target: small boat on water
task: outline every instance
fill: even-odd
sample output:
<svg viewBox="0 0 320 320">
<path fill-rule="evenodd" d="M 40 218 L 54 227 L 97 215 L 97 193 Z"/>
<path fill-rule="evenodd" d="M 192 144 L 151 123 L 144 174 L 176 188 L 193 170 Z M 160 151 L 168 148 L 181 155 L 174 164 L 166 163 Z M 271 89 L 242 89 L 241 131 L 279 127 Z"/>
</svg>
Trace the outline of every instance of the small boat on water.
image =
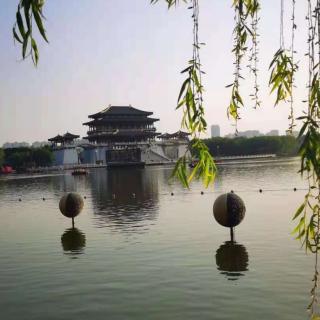
<svg viewBox="0 0 320 320">
<path fill-rule="evenodd" d="M 16 173 L 15 169 L 14 171 L 13 168 L 10 166 L 6 165 L 2 167 L 0 167 L 0 174 L 11 174 Z"/>
<path fill-rule="evenodd" d="M 82 168 L 77 168 L 79 169 L 74 169 L 71 174 L 75 176 L 82 175 L 87 175 L 88 173 L 88 171 Z"/>
</svg>

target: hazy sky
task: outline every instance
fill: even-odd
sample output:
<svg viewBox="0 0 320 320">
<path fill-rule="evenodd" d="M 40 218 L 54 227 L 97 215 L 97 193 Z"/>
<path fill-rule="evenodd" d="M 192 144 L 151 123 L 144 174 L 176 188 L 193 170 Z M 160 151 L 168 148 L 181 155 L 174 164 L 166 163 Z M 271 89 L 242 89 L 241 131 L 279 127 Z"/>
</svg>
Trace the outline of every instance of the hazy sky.
<svg viewBox="0 0 320 320">
<path fill-rule="evenodd" d="M 179 90 L 184 77 L 179 73 L 187 64 L 192 52 L 192 21 L 185 5 L 169 11 L 164 3 L 150 6 L 150 0 L 47 0 L 44 12 L 47 18 L 46 27 L 50 45 L 45 44 L 39 37 L 40 59 L 38 68 L 34 68 L 31 61 L 21 61 L 20 48 L 12 42 L 12 29 L 18 0 L 0 0 L 0 145 L 5 142 L 46 140 L 54 135 L 68 131 L 85 136 L 87 127 L 82 126 L 88 115 L 99 111 L 109 105 L 129 105 L 153 112 L 160 120 L 156 125 L 160 132 L 175 131 L 180 128 L 180 113 L 174 110 Z M 208 44 L 200 50 L 205 74 L 204 78 L 206 115 L 208 124 L 219 124 L 223 135 L 234 131 L 233 122 L 227 118 L 226 112 L 231 90 L 224 87 L 232 81 L 233 65 L 232 46 L 233 12 L 230 0 L 200 0 L 200 40 Z M 239 130 L 258 129 L 265 132 L 275 128 L 283 132 L 288 126 L 289 105 L 280 105 L 274 108 L 273 101 L 268 94 L 268 65 L 279 45 L 279 12 L 280 0 L 263 0 L 260 25 L 260 79 L 262 106 L 256 110 L 252 109 L 253 103 L 247 97 L 245 110 L 241 111 L 242 120 L 238 123 Z M 298 29 L 296 39 L 299 58 L 302 59 L 307 47 L 305 39 L 306 28 L 305 15 L 306 9 L 303 1 L 297 1 Z M 299 75 L 295 102 L 296 116 L 300 115 L 304 105 L 300 102 L 304 98 L 305 78 Z M 242 88 L 244 95 L 251 94 L 252 78 L 248 77 Z M 287 8 L 286 22 L 290 23 L 290 1 L 286 1 Z M 286 40 L 290 40 L 290 34 L 286 34 Z M 303 59 L 300 63 L 303 70 Z"/>
</svg>

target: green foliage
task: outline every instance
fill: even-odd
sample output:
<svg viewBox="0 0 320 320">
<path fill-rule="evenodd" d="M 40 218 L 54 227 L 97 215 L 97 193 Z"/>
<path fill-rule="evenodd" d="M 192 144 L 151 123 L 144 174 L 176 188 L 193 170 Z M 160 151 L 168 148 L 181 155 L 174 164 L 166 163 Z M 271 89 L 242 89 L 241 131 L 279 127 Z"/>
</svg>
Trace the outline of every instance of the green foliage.
<svg viewBox="0 0 320 320">
<path fill-rule="evenodd" d="M 53 154 L 52 150 L 48 147 L 36 148 L 27 148 L 26 147 L 22 148 L 4 149 L 5 157 L 5 163 L 11 166 L 15 169 L 25 169 L 31 167 L 39 167 L 48 166 L 52 164 L 53 160 Z"/>
<path fill-rule="evenodd" d="M 4 163 L 5 155 L 4 150 L 0 148 L 0 168 Z"/>
<path fill-rule="evenodd" d="M 236 122 L 240 119 L 239 110 L 244 105 L 240 90 L 240 79 L 242 79 L 241 70 L 242 61 L 248 49 L 248 39 L 251 37 L 253 47 L 251 59 L 256 63 L 257 61 L 257 51 L 256 47 L 257 43 L 257 32 L 256 25 L 258 21 L 257 15 L 260 8 L 260 4 L 258 0 L 233 0 L 233 6 L 235 10 L 235 27 L 233 32 L 234 34 L 234 46 L 232 50 L 235 56 L 235 66 L 234 79 L 233 83 L 227 86 L 232 88 L 231 93 L 231 99 L 228 108 L 228 113 Z M 258 100 L 258 89 L 257 80 L 255 80 L 255 92 L 254 97 L 256 101 L 256 105 L 260 104 Z M 254 72 L 256 78 L 257 75 L 257 70 L 255 65 Z"/>
<path fill-rule="evenodd" d="M 216 175 L 217 169 L 212 156 L 209 149 L 203 141 L 199 139 L 194 139 L 191 144 L 191 152 L 199 159 L 195 167 L 190 171 L 188 167 L 188 158 L 185 156 L 181 157 L 176 164 L 171 176 L 171 178 L 177 177 L 184 187 L 189 188 L 190 183 L 194 179 L 202 179 L 203 184 L 207 187 L 214 181 Z"/>
<path fill-rule="evenodd" d="M 20 0 L 18 6 L 16 14 L 16 21 L 13 27 L 13 36 L 16 41 L 21 45 L 22 49 L 22 58 L 25 59 L 31 55 L 34 65 L 37 65 L 39 60 L 39 55 L 37 43 L 34 37 L 33 29 L 33 25 L 35 24 L 40 34 L 47 43 L 48 41 L 43 23 L 44 17 L 42 12 L 45 0 Z"/>
<path fill-rule="evenodd" d="M 297 65 L 293 63 L 292 59 L 292 55 L 290 55 L 283 49 L 279 49 L 275 54 L 271 63 L 270 64 L 269 69 L 272 69 L 269 81 L 269 85 L 271 88 L 271 93 L 276 92 L 276 98 L 275 105 L 282 101 L 286 102 L 289 98 L 292 99 L 292 93 L 293 81 L 294 75 L 297 70 Z"/>
<path fill-rule="evenodd" d="M 33 149 L 32 156 L 33 160 L 37 166 L 43 167 L 44 166 L 48 166 L 52 164 L 54 157 L 52 150 L 48 147 L 42 147 L 44 148 L 39 148 Z"/>
<path fill-rule="evenodd" d="M 179 2 L 183 2 L 186 3 L 189 1 L 187 0 L 163 0 L 167 3 L 168 7 L 169 8 L 175 5 L 175 6 L 179 4 Z M 154 4 L 160 1 L 161 0 L 151 0 L 151 4 Z"/>
<path fill-rule="evenodd" d="M 187 8 L 192 11 L 193 29 L 193 36 L 192 57 L 188 62 L 188 66 L 180 73 L 188 75 L 183 82 L 178 97 L 176 109 L 183 109 L 183 116 L 181 126 L 189 131 L 192 137 L 193 141 L 190 145 L 189 152 L 198 154 L 199 158 L 198 163 L 190 173 L 187 167 L 188 159 L 186 154 L 179 159 L 173 171 L 172 176 L 177 178 L 181 182 L 183 186 L 188 187 L 190 183 L 194 178 L 198 179 L 202 179 L 206 187 L 214 180 L 216 173 L 216 167 L 213 159 L 206 145 L 200 140 L 200 134 L 206 132 L 207 124 L 204 116 L 202 75 L 204 73 L 201 67 L 200 54 L 200 48 L 205 44 L 200 42 L 198 34 L 199 0 L 190 0 L 191 5 Z M 165 0 L 168 4 L 169 8 L 173 5 L 178 3 L 178 1 Z M 158 0 L 150 1 L 155 4 Z"/>
<path fill-rule="evenodd" d="M 263 136 L 259 137 L 254 137 L 250 138 L 242 137 L 237 137 L 232 139 L 219 137 L 203 140 L 209 149 L 210 153 L 215 155 L 216 157 L 225 156 L 255 155 L 258 154 L 275 154 L 278 156 L 297 156 L 300 144 L 299 140 L 292 136 Z"/>
</svg>

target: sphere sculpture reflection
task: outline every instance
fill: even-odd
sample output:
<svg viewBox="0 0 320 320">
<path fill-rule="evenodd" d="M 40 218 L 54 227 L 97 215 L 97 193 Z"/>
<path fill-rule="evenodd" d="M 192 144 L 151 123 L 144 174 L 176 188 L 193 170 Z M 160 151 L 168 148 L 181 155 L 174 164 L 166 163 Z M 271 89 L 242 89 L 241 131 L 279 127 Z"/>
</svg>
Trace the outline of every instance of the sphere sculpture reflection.
<svg viewBox="0 0 320 320">
<path fill-rule="evenodd" d="M 82 198 L 79 194 L 71 192 L 63 196 L 60 200 L 59 204 L 59 208 L 62 214 L 67 217 L 72 219 L 72 224 L 74 227 L 74 219 L 82 210 L 84 206 L 84 203 Z"/>
<path fill-rule="evenodd" d="M 244 275 L 243 272 L 248 270 L 249 260 L 249 256 L 246 248 L 242 245 L 232 241 L 228 241 L 221 245 L 216 252 L 216 262 L 218 269 L 221 273 L 226 275 L 229 280 L 237 280 L 239 277 Z"/>
<path fill-rule="evenodd" d="M 61 237 L 61 241 L 63 249 L 66 253 L 77 254 L 82 254 L 86 244 L 86 240 L 85 235 L 81 231 L 76 228 L 70 228 L 65 231 Z"/>
<path fill-rule="evenodd" d="M 227 193 L 219 196 L 215 201 L 213 207 L 213 213 L 216 220 L 221 226 L 232 228 L 240 224 L 244 217 L 246 209 L 243 200 L 239 196 L 234 193 Z"/>
</svg>

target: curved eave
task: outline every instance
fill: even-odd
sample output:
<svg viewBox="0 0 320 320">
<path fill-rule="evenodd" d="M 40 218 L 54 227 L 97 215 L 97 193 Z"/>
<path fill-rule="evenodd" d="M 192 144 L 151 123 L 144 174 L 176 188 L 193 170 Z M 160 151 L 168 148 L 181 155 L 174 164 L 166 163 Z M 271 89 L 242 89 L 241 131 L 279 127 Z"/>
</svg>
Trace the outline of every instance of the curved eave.
<svg viewBox="0 0 320 320">
<path fill-rule="evenodd" d="M 110 123 L 114 124 L 113 123 L 129 122 L 136 123 L 136 122 L 143 123 L 153 123 L 159 121 L 159 119 L 157 118 L 148 118 L 142 119 L 124 118 L 125 119 L 117 118 L 108 118 L 110 119 L 105 119 L 93 120 L 82 124 L 85 125 L 89 126 L 92 125 L 101 125 Z"/>
<path fill-rule="evenodd" d="M 102 117 L 108 115 L 131 115 L 129 116 L 136 115 L 143 115 L 148 116 L 153 114 L 153 112 L 144 111 L 133 107 L 131 106 L 110 106 L 97 113 L 89 115 L 88 117 L 92 119 L 94 119 Z"/>
<path fill-rule="evenodd" d="M 130 133 L 104 134 L 96 135 L 98 134 L 89 135 L 82 138 L 89 140 L 95 140 L 112 138 L 116 138 L 131 137 L 129 138 L 136 137 L 143 137 L 150 138 L 158 136 L 161 133 L 154 133 L 150 132 L 148 133 Z"/>
</svg>

